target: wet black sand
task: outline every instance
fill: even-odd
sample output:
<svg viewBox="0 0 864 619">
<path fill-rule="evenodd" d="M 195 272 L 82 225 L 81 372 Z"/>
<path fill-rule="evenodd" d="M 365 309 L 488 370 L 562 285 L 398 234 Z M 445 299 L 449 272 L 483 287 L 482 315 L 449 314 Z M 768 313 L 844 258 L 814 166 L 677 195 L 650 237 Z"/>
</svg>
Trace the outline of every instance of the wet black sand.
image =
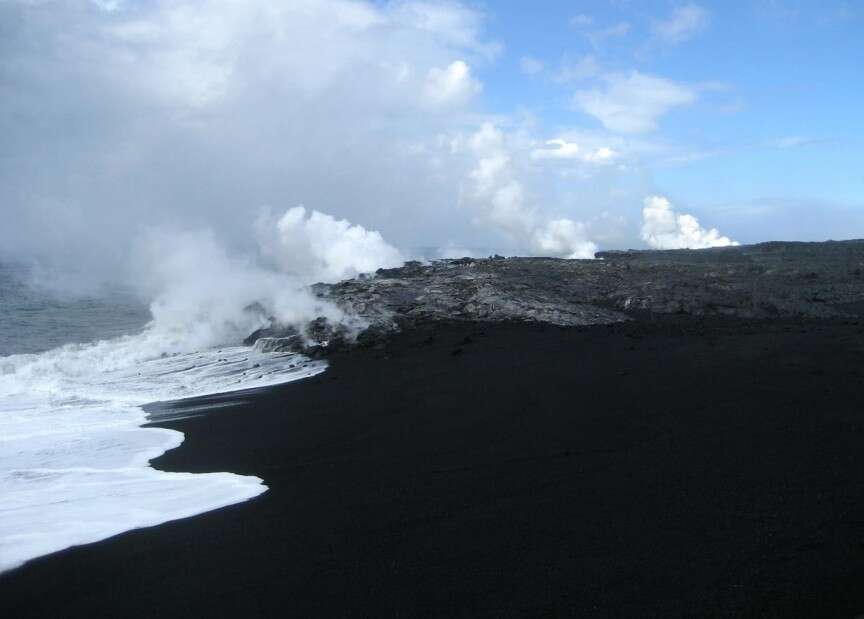
<svg viewBox="0 0 864 619">
<path fill-rule="evenodd" d="M 535 326 L 443 326 L 400 336 L 384 350 L 359 351 L 335 357 L 328 372 L 310 380 L 273 389 L 199 417 L 162 424 L 186 432 L 186 443 L 155 462 L 162 469 L 183 471 L 225 470 L 262 476 L 271 490 L 253 501 L 38 559 L 0 578 L 0 617 L 160 617 L 267 616 L 332 617 L 777 616 L 853 617 L 864 612 L 864 322 L 705 322 L 685 320 L 570 330 Z"/>
</svg>

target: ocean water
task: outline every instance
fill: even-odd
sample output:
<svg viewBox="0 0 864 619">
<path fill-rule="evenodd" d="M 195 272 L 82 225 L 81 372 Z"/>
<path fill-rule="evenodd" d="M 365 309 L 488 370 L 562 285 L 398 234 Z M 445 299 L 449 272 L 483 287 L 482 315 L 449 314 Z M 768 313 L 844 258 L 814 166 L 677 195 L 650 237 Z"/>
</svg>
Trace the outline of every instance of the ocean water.
<svg viewBox="0 0 864 619">
<path fill-rule="evenodd" d="M 17 567 L 27 560 L 76 545 L 94 542 L 136 528 L 158 524 L 250 499 L 267 490 L 262 479 L 225 472 L 202 474 L 159 472 L 148 462 L 182 443 L 184 435 L 172 430 L 141 427 L 148 420 L 141 406 L 153 402 L 258 388 L 305 378 L 323 372 L 326 365 L 298 355 L 263 352 L 230 343 L 203 350 L 185 340 L 181 331 L 163 329 L 151 321 L 147 306 L 123 290 L 103 290 L 85 297 L 61 295 L 32 286 L 29 269 L 0 264 L 0 518 L 0 571 Z"/>
</svg>

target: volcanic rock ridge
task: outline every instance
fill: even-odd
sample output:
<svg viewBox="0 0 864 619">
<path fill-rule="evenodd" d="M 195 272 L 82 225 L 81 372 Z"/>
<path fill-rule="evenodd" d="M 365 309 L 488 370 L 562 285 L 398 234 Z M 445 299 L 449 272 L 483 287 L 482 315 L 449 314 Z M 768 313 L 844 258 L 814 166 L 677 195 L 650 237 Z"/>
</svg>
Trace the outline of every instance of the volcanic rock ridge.
<svg viewBox="0 0 864 619">
<path fill-rule="evenodd" d="M 462 321 L 486 322 L 519 321 L 568 326 L 607 324 L 665 314 L 746 318 L 798 317 L 817 318 L 864 318 L 864 240 L 819 243 L 771 242 L 753 245 L 695 250 L 636 250 L 599 252 L 593 260 L 512 257 L 468 258 L 440 260 L 425 264 L 416 262 L 333 284 L 317 284 L 311 287 L 315 294 L 341 308 L 356 327 L 330 324 L 322 317 L 301 328 L 275 324 L 250 335 L 245 342 L 266 350 L 290 350 L 318 354 L 346 347 L 375 345 L 390 334 L 426 323 Z"/>
</svg>

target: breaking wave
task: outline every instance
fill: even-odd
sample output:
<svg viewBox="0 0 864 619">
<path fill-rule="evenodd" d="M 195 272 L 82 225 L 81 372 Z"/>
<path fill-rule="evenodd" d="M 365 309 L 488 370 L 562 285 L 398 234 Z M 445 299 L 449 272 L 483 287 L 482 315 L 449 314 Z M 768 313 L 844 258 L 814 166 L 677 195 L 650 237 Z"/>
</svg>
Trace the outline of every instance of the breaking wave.
<svg viewBox="0 0 864 619">
<path fill-rule="evenodd" d="M 151 326 L 140 334 L 86 344 L 72 344 L 42 353 L 0 357 L 0 492 L 4 496 L 0 512 L 0 571 L 11 569 L 35 557 L 80 544 L 98 541 L 131 529 L 151 526 L 250 499 L 267 490 L 261 478 L 222 472 L 203 474 L 162 472 L 151 467 L 149 461 L 180 445 L 185 437 L 178 431 L 141 426 L 147 422 L 143 404 L 262 387 L 309 377 L 324 371 L 326 364 L 293 354 L 269 353 L 246 347 L 229 347 L 197 351 L 187 349 Z"/>
</svg>

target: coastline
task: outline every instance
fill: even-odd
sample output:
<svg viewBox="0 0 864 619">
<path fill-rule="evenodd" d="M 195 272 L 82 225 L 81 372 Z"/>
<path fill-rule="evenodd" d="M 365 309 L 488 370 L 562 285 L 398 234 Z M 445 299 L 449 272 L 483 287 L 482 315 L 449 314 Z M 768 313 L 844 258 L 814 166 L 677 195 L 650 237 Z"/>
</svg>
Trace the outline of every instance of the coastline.
<svg viewBox="0 0 864 619">
<path fill-rule="evenodd" d="M 864 501 L 864 472 L 858 461 L 864 442 L 864 324 L 855 320 L 729 320 L 676 317 L 603 326 L 564 328 L 533 324 L 476 324 L 428 325 L 397 336 L 379 348 L 336 353 L 322 375 L 255 393 L 210 397 L 223 404 L 199 416 L 172 420 L 170 409 L 151 411 L 156 426 L 183 431 L 187 440 L 152 463 L 161 471 L 224 472 L 260 476 L 271 490 L 247 502 L 43 557 L 0 577 L 0 611 L 5 616 L 495 616 L 854 616 L 864 611 Z"/>
</svg>

